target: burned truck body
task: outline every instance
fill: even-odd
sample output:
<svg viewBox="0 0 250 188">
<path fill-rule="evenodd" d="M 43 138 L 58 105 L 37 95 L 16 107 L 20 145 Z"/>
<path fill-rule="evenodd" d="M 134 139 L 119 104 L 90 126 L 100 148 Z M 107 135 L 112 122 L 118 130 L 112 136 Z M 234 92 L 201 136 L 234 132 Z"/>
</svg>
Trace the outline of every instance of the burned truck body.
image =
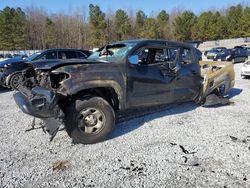
<svg viewBox="0 0 250 188">
<path fill-rule="evenodd" d="M 118 42 L 105 46 L 93 54 L 86 60 L 48 61 L 40 61 L 34 62 L 22 73 L 23 79 L 19 86 L 19 92 L 14 95 L 17 105 L 21 108 L 23 112 L 43 120 L 50 134 L 54 136 L 61 125 L 64 125 L 67 132 L 74 141 L 85 144 L 95 143 L 104 140 L 111 132 L 115 125 L 115 116 L 117 112 L 148 106 L 194 101 L 200 103 L 204 102 L 207 96 L 214 94 L 218 96 L 223 96 L 234 84 L 234 74 L 233 65 L 229 63 L 223 64 L 200 62 L 196 49 L 188 44 L 159 40 L 134 40 Z"/>
</svg>

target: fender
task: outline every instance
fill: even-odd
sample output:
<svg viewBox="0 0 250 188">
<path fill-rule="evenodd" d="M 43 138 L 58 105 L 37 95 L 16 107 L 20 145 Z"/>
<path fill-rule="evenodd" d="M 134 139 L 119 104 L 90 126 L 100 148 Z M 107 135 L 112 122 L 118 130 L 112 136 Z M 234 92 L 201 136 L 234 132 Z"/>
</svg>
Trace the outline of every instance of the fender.
<svg viewBox="0 0 250 188">
<path fill-rule="evenodd" d="M 67 95 L 72 96 L 84 90 L 90 89 L 94 88 L 107 87 L 113 88 L 116 93 L 117 94 L 121 110 L 122 109 L 124 109 L 126 107 L 125 102 L 125 96 L 124 94 L 125 88 L 123 87 L 117 82 L 113 80 L 96 80 L 86 81 L 76 85 L 77 84 L 71 85 L 69 81 L 68 83 L 69 80 L 65 80 L 65 81 L 61 83 L 62 88 L 57 92 L 59 93 L 63 93 Z"/>
<path fill-rule="evenodd" d="M 106 67 L 108 66 L 103 63 L 98 64 L 84 65 L 76 65 L 61 67 L 56 69 L 51 72 L 54 73 L 65 73 L 69 75 L 69 78 L 60 82 L 61 87 L 57 92 L 65 96 L 72 96 L 76 94 L 81 91 L 94 88 L 107 87 L 113 88 L 117 95 L 119 102 L 121 110 L 126 107 L 126 78 L 123 72 L 123 67 L 116 65 L 110 65 L 108 69 Z"/>
</svg>

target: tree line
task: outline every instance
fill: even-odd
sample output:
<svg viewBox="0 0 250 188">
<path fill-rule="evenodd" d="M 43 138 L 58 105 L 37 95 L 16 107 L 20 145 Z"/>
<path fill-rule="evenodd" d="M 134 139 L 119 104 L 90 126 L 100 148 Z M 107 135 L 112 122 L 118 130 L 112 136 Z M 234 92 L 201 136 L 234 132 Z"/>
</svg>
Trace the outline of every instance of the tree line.
<svg viewBox="0 0 250 188">
<path fill-rule="evenodd" d="M 63 13 L 51 14 L 41 8 L 29 7 L 24 10 L 17 8 L 6 7 L 0 11 L 0 50 L 14 50 L 35 49 L 58 48 L 82 48 L 91 49 L 94 47 L 99 47 L 109 42 L 121 40 L 141 38 L 164 39 L 184 41 L 197 40 L 202 41 L 241 37 L 250 37 L 250 7 L 241 5 L 231 6 L 224 10 L 214 11 L 207 11 L 203 12 L 198 16 L 191 11 L 173 10 L 170 14 L 163 10 L 156 14 L 148 16 L 141 9 L 135 12 L 131 11 L 126 11 L 119 9 L 114 12 L 111 10 L 106 13 L 101 10 L 100 6 L 91 4 L 90 3 L 87 17 L 82 10 L 74 13 L 68 14 Z"/>
</svg>

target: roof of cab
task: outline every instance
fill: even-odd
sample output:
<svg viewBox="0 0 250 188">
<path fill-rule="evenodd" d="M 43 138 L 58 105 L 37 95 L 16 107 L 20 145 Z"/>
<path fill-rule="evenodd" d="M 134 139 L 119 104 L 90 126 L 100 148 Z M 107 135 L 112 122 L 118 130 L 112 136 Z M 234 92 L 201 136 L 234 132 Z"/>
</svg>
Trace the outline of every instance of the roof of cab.
<svg viewBox="0 0 250 188">
<path fill-rule="evenodd" d="M 144 44 L 149 43 L 153 43 L 164 44 L 164 45 L 168 44 L 175 45 L 179 45 L 187 47 L 194 47 L 191 44 L 187 43 L 185 43 L 177 41 L 172 41 L 161 39 L 133 39 L 135 40 L 130 40 L 118 41 L 111 44 L 127 43 L 137 43 L 139 44 L 146 43 Z"/>
</svg>

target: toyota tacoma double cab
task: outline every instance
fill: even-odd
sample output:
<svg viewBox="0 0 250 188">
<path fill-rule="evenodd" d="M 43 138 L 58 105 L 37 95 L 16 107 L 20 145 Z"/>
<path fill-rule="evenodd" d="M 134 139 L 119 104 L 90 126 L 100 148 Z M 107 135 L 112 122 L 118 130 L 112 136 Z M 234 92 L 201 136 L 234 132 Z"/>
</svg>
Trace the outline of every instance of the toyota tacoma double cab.
<svg viewBox="0 0 250 188">
<path fill-rule="evenodd" d="M 116 118 L 116 114 L 123 111 L 160 105 L 165 105 L 190 101 L 194 101 L 198 103 L 206 104 L 207 97 L 213 95 L 220 96 L 224 96 L 234 84 L 234 71 L 232 63 L 218 62 L 199 62 L 200 57 L 197 49 L 188 44 L 170 41 L 160 40 L 131 40 L 127 41 L 121 41 L 106 45 L 95 52 L 87 59 L 83 60 L 48 60 L 32 62 L 22 73 L 22 80 L 18 88 L 19 92 L 14 94 L 15 101 L 24 113 L 43 120 L 46 128 L 53 138 L 57 132 L 62 126 L 66 130 L 69 136 L 77 143 L 90 144 L 105 140 L 112 131 L 115 126 Z"/>
</svg>

